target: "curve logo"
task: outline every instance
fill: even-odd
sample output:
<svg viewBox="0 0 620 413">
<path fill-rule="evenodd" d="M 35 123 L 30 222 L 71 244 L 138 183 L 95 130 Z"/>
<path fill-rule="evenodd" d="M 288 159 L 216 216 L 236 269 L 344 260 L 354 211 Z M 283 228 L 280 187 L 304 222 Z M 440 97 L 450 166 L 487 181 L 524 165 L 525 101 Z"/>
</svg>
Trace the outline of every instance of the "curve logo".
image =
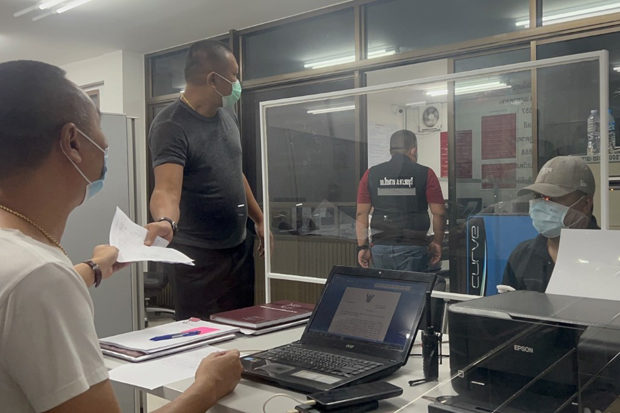
<svg viewBox="0 0 620 413">
<path fill-rule="evenodd" d="M 484 295 L 485 260 L 486 252 L 486 235 L 483 218 L 476 217 L 470 219 L 468 222 L 469 231 L 468 236 L 468 293 L 475 295 Z"/>
</svg>

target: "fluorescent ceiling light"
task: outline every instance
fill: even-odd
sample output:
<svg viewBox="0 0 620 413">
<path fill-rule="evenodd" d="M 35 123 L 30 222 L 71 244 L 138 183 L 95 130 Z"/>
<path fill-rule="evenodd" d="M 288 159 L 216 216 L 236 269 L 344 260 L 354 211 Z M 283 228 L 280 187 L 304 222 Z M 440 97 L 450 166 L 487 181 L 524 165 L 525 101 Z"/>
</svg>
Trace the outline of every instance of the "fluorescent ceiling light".
<svg viewBox="0 0 620 413">
<path fill-rule="evenodd" d="M 620 72 L 620 66 L 617 66 L 613 67 L 613 70 L 617 72 Z"/>
<path fill-rule="evenodd" d="M 504 84 L 506 83 L 496 82 L 490 82 L 486 83 L 472 84 L 465 86 L 455 87 L 455 95 L 459 95 L 478 92 L 487 91 L 497 90 L 510 88 L 511 86 Z M 426 95 L 433 97 L 444 96 L 448 94 L 448 89 L 438 89 L 436 90 L 431 90 L 426 92 Z"/>
<path fill-rule="evenodd" d="M 417 102 L 413 102 L 405 104 L 406 107 L 419 106 L 421 106 L 426 105 L 426 101 L 421 101 Z"/>
<path fill-rule="evenodd" d="M 44 10 L 49 9 L 67 1 L 68 0 L 50 0 L 40 4 L 38 7 L 40 10 Z"/>
<path fill-rule="evenodd" d="M 56 10 L 56 13 L 60 14 L 61 13 L 65 12 L 72 9 L 87 3 L 91 1 L 92 0 L 76 0 Z"/>
<path fill-rule="evenodd" d="M 44 11 L 36 16 L 31 21 L 37 21 L 54 14 L 60 14 L 92 1 L 90 0 L 75 0 L 71 1 L 67 0 L 46 0 L 40 2 L 37 4 L 22 10 L 14 13 L 14 17 L 19 17 L 34 11 Z"/>
<path fill-rule="evenodd" d="M 14 17 L 19 17 L 37 9 L 39 7 L 36 5 L 29 7 L 14 13 Z"/>
<path fill-rule="evenodd" d="M 335 107 L 331 108 L 327 108 L 312 110 L 308 110 L 307 113 L 310 114 L 322 114 L 326 113 L 337 112 L 355 110 L 355 105 L 348 105 L 350 106 Z"/>
<path fill-rule="evenodd" d="M 367 57 L 368 59 L 381 57 L 386 56 L 393 55 L 397 52 L 394 50 L 380 50 L 376 51 L 370 52 L 367 53 Z"/>
<path fill-rule="evenodd" d="M 620 11 L 620 2 L 596 7 L 593 7 L 569 12 L 559 13 L 554 15 L 544 16 L 542 20 L 543 25 L 548 25 L 571 21 L 577 20 L 589 17 L 594 17 L 608 14 Z M 529 20 L 521 20 L 515 23 L 516 27 L 530 28 Z"/>
<path fill-rule="evenodd" d="M 309 69 L 317 69 L 336 65 L 354 62 L 355 60 L 355 55 L 346 56 L 327 60 L 304 64 L 304 68 Z M 392 55 L 397 52 L 394 50 L 378 50 L 374 51 L 368 52 L 368 59 Z"/>
<path fill-rule="evenodd" d="M 347 56 L 345 57 L 337 58 L 308 64 L 304 64 L 304 68 L 308 68 L 315 69 L 327 67 L 336 65 L 341 64 L 353 62 L 355 61 L 355 56 Z"/>
<path fill-rule="evenodd" d="M 438 90 L 429 91 L 425 94 L 428 96 L 434 97 L 446 95 L 448 94 L 448 90 L 446 89 L 440 89 Z"/>
</svg>

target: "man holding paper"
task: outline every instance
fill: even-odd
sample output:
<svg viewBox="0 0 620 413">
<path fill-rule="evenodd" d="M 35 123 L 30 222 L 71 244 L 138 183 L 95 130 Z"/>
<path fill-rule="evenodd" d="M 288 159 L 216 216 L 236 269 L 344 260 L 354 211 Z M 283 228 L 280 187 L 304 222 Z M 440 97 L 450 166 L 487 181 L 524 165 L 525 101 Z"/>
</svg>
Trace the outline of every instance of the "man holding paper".
<svg viewBox="0 0 620 413">
<path fill-rule="evenodd" d="M 0 64 L 0 263 L 0 406 L 0 410 L 13 413 L 53 412 L 119 413 L 120 409 L 108 378 L 93 321 L 93 304 L 87 288 L 98 284 L 123 266 L 117 263 L 118 249 L 108 246 L 96 246 L 92 260 L 73 266 L 60 243 L 69 214 L 101 189 L 105 180 L 108 143 L 100 127 L 100 117 L 90 98 L 78 87 L 65 78 L 64 71 L 54 66 L 35 61 L 15 61 Z M 232 391 L 240 379 L 241 369 L 238 351 L 215 354 L 203 360 L 197 370 L 195 384 L 178 399 L 159 410 L 160 413 L 173 412 L 203 413 L 221 397 Z"/>
<path fill-rule="evenodd" d="M 540 234 L 534 239 L 525 241 L 518 245 L 510 256 L 504 273 L 503 286 L 497 286 L 500 292 L 510 290 L 507 286 L 517 289 L 545 292 L 555 266 L 560 243 L 560 236 L 562 228 L 583 229 L 600 229 L 593 214 L 593 199 L 595 192 L 595 182 L 593 174 L 587 164 L 581 158 L 570 156 L 558 156 L 547 162 L 540 171 L 536 179 L 535 183 L 518 191 L 519 196 L 533 194 L 534 198 L 530 202 L 530 214 L 533 225 Z"/>
<path fill-rule="evenodd" d="M 176 317 L 180 320 L 196 316 L 207 320 L 211 314 L 253 305 L 253 295 L 247 286 L 254 283 L 253 274 L 244 263 L 252 252 L 245 241 L 248 216 L 253 220 L 260 244 L 258 253 L 263 254 L 265 236 L 271 238 L 269 231 L 264 228 L 262 212 L 243 173 L 241 139 L 234 107 L 241 95 L 241 88 L 238 78 L 239 67 L 232 52 L 219 41 L 199 41 L 189 49 L 185 69 L 186 87 L 180 98 L 164 109 L 153 121 L 149 135 L 149 141 L 153 162 L 155 185 L 150 202 L 150 213 L 155 222 L 148 225 L 149 233 L 145 243 L 150 246 L 156 235 L 173 242 L 171 246 L 194 260 L 195 266 L 176 265 L 166 267 L 173 289 Z"/>
</svg>

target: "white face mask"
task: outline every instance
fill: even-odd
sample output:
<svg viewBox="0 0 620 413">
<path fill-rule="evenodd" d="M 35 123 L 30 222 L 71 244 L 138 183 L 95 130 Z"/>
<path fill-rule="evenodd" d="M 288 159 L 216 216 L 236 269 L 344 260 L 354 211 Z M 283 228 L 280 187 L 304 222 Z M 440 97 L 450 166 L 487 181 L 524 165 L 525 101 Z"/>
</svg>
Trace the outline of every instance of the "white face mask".
<svg viewBox="0 0 620 413">
<path fill-rule="evenodd" d="M 108 149 L 107 148 L 104 150 L 89 137 L 80 130 L 76 128 L 81 135 L 83 136 L 102 152 L 104 153 L 104 161 L 102 171 L 99 179 L 95 181 L 90 181 L 86 176 L 74 162 L 67 155 L 61 145 L 61 149 L 67 158 L 75 168 L 81 176 L 85 179 L 88 184 L 85 190 L 85 195 L 82 203 L 95 196 L 99 192 L 100 192 L 104 185 L 104 181 L 107 173 Z"/>
<path fill-rule="evenodd" d="M 588 218 L 582 213 L 571 208 L 581 201 L 585 197 L 581 197 L 580 199 L 570 206 L 565 206 L 554 202 L 541 199 L 536 199 L 530 200 L 530 215 L 532 219 L 533 225 L 538 231 L 541 234 L 547 238 L 555 238 L 560 236 L 562 228 L 574 228 Z"/>
</svg>

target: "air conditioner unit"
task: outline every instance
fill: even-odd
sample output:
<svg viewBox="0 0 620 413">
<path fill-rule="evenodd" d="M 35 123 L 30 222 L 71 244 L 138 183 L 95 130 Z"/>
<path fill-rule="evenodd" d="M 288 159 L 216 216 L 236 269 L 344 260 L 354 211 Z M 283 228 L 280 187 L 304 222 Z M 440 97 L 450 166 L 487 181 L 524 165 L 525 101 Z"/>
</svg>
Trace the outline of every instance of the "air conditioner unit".
<svg viewBox="0 0 620 413">
<path fill-rule="evenodd" d="M 418 107 L 418 132 L 438 131 L 446 129 L 446 103 L 439 103 Z"/>
</svg>

